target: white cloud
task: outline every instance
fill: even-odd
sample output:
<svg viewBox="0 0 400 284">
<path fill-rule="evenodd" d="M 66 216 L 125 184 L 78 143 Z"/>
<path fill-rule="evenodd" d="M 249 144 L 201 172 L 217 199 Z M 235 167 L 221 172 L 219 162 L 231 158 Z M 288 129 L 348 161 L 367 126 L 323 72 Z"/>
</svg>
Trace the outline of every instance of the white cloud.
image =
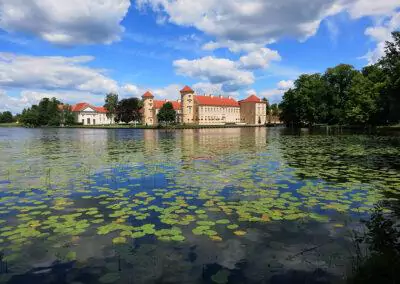
<svg viewBox="0 0 400 284">
<path fill-rule="evenodd" d="M 120 24 L 127 13 L 130 6 L 130 0 L 71 0 L 65 1 L 43 0 L 0 0 L 0 28 L 9 32 L 20 32 L 33 35 L 55 44 L 62 45 L 108 43 L 119 40 L 120 36 L 124 29 Z"/>
<path fill-rule="evenodd" d="M 176 84 L 172 84 L 162 88 L 156 88 L 153 90 L 152 91 L 156 99 L 160 99 L 175 100 L 180 99 L 180 90 L 184 87 L 181 85 Z"/>
<path fill-rule="evenodd" d="M 277 83 L 277 87 L 276 88 L 262 91 L 260 94 L 261 97 L 266 97 L 271 104 L 273 103 L 277 103 L 281 102 L 283 96 L 286 91 L 294 87 L 294 81 L 290 80 L 282 80 Z"/>
<path fill-rule="evenodd" d="M 279 90 L 283 90 L 285 91 L 289 89 L 294 87 L 294 81 L 292 80 L 282 80 L 278 82 L 277 86 Z"/>
<path fill-rule="evenodd" d="M 116 82 L 106 76 L 104 70 L 94 69 L 83 65 L 95 59 L 90 56 L 80 56 L 72 57 L 50 56 L 52 57 L 18 55 L 10 53 L 0 53 L 0 87 L 7 87 L 31 89 L 44 89 L 48 90 L 57 89 L 63 89 L 81 91 L 87 91 L 97 93 L 102 93 L 119 90 Z"/>
<path fill-rule="evenodd" d="M 259 50 L 253 51 L 244 56 L 240 57 L 239 62 L 240 60 L 241 67 L 252 70 L 253 69 L 265 68 L 268 67 L 270 62 L 273 61 L 278 61 L 282 60 L 278 52 L 274 50 L 268 49 L 270 48 L 260 48 Z"/>
<path fill-rule="evenodd" d="M 347 9 L 350 15 L 354 18 L 358 18 L 366 16 L 382 16 L 388 15 L 400 6 L 399 0 L 357 0 L 355 1 L 348 1 Z"/>
<path fill-rule="evenodd" d="M 201 47 L 205 50 L 213 50 L 226 47 L 227 48 L 232 52 L 237 53 L 241 51 L 245 51 L 249 52 L 258 50 L 264 47 L 266 43 L 265 42 L 259 43 L 249 43 L 243 42 L 239 43 L 232 40 L 223 40 L 217 42 L 213 41 L 206 43 Z M 271 43 L 273 42 L 269 42 L 267 43 Z"/>
<path fill-rule="evenodd" d="M 213 84 L 222 84 L 222 89 L 228 92 L 235 91 L 241 88 L 241 87 L 253 84 L 255 79 L 253 73 L 245 70 L 240 70 L 237 63 L 228 59 L 217 58 L 210 56 L 198 59 L 192 60 L 183 59 L 174 61 L 173 64 L 178 74 L 195 78 L 198 78 L 202 80 L 206 80 Z"/>
<path fill-rule="evenodd" d="M 207 0 L 203 1 L 181 0 L 137 0 L 139 8 L 150 7 L 155 11 L 167 16 L 169 22 L 184 26 L 192 26 L 216 38 L 216 43 L 209 43 L 204 47 L 211 50 L 234 42 L 239 45 L 244 44 L 267 44 L 279 39 L 284 36 L 292 36 L 301 39 L 305 39 L 315 34 L 322 19 L 330 15 L 337 13 L 342 9 L 341 0 L 289 0 L 285 1 L 265 0 Z M 236 47 L 234 48 L 244 50 L 245 48 Z"/>
<path fill-rule="evenodd" d="M 282 99 L 284 92 L 283 90 L 277 89 L 272 89 L 268 90 L 265 90 L 261 92 L 260 93 L 260 97 L 263 98 L 267 98 L 270 104 L 277 103 L 279 103 Z"/>
<path fill-rule="evenodd" d="M 369 36 L 373 41 L 377 42 L 377 45 L 375 49 L 371 50 L 361 58 L 368 60 L 368 64 L 374 64 L 384 55 L 385 51 L 385 42 L 392 39 L 391 32 L 396 30 L 400 28 L 400 11 L 392 16 L 389 20 L 383 21 L 379 24 L 375 26 L 367 28 L 365 31 L 365 35 Z"/>
<path fill-rule="evenodd" d="M 19 113 L 25 108 L 30 107 L 34 104 L 37 104 L 42 98 L 46 97 L 50 98 L 54 97 L 65 103 L 73 104 L 79 102 L 87 102 L 96 105 L 100 106 L 104 104 L 104 96 L 90 93 L 86 92 L 70 91 L 54 91 L 32 90 L 24 90 L 17 96 L 13 96 L 9 95 L 4 91 L 0 91 L 0 111 L 10 111 L 14 113 Z"/>
<path fill-rule="evenodd" d="M 140 92 L 140 90 L 138 86 L 131 84 L 127 84 L 121 87 L 121 91 L 127 94 L 133 95 L 138 96 L 136 95 L 141 95 Z"/>
</svg>

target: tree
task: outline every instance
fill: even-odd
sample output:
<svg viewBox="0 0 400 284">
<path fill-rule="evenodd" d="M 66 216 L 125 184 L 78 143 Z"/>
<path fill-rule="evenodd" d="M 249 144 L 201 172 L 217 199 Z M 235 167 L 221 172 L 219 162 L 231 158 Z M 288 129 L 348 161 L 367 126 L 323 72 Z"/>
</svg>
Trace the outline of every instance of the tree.
<svg viewBox="0 0 400 284">
<path fill-rule="evenodd" d="M 304 124 L 311 125 L 326 120 L 326 103 L 323 101 L 326 100 L 326 88 L 325 83 L 320 74 L 302 74 L 294 83 L 294 88 L 287 91 L 284 95 L 283 100 L 280 106 L 281 110 L 280 119 L 287 124 L 300 125 Z M 274 111 L 279 113 L 279 109 Z"/>
<path fill-rule="evenodd" d="M 62 121 L 62 116 L 61 111 L 59 107 L 61 104 L 57 99 L 53 98 L 51 99 L 47 98 L 43 98 L 38 105 L 34 105 L 30 108 L 24 109 L 20 117 L 21 122 L 26 125 L 31 126 L 59 126 Z"/>
<path fill-rule="evenodd" d="M 378 63 L 379 67 L 381 67 L 383 72 L 386 77 L 386 89 L 381 100 L 382 105 L 380 106 L 383 108 L 382 115 L 384 115 L 386 122 L 391 123 L 398 123 L 400 120 L 400 31 L 396 31 L 392 33 L 393 41 L 386 41 L 385 54 Z"/>
<path fill-rule="evenodd" d="M 175 111 L 171 102 L 166 102 L 161 108 L 157 115 L 158 122 L 161 123 L 166 123 L 166 124 L 175 122 L 176 120 L 176 111 Z"/>
<path fill-rule="evenodd" d="M 125 123 L 128 123 L 134 121 L 140 121 L 142 116 L 140 111 L 142 107 L 142 101 L 137 98 L 130 98 L 128 99 L 124 99 L 119 102 L 116 109 L 116 113 L 115 120 L 119 122 L 121 121 Z"/>
<path fill-rule="evenodd" d="M 6 111 L 2 113 L 0 113 L 0 123 L 9 123 L 13 122 L 13 116 L 11 112 L 10 111 Z"/>
<path fill-rule="evenodd" d="M 346 64 L 341 64 L 332 68 L 328 68 L 323 76 L 323 80 L 325 81 L 327 93 L 324 100 L 327 106 L 327 123 L 334 124 L 344 124 L 346 115 L 343 107 L 346 103 L 349 98 L 349 92 L 352 85 L 353 79 L 360 71 L 355 70 L 353 66 Z"/>
<path fill-rule="evenodd" d="M 266 119 L 268 123 L 271 123 L 271 110 L 269 102 L 267 98 L 264 97 L 263 96 L 262 101 L 266 102 Z"/>
<path fill-rule="evenodd" d="M 73 113 L 70 105 L 66 104 L 61 107 L 60 106 L 61 118 L 61 124 L 69 126 L 69 125 L 73 125 L 75 122 L 75 117 L 74 113 Z"/>
<path fill-rule="evenodd" d="M 280 113 L 280 112 L 278 104 L 275 103 L 270 106 L 270 112 L 273 118 L 274 122 L 275 123 L 279 117 Z"/>
<path fill-rule="evenodd" d="M 119 103 L 118 94 L 112 93 L 110 93 L 106 95 L 104 107 L 107 111 L 107 113 L 106 115 L 109 119 L 116 118 L 117 108 Z"/>
<path fill-rule="evenodd" d="M 343 107 L 344 115 L 344 121 L 348 124 L 354 125 L 373 124 L 375 116 L 378 110 L 378 106 L 379 92 L 375 89 L 372 81 L 365 77 L 360 73 L 354 76 L 351 86 L 349 90 L 349 96 Z"/>
</svg>

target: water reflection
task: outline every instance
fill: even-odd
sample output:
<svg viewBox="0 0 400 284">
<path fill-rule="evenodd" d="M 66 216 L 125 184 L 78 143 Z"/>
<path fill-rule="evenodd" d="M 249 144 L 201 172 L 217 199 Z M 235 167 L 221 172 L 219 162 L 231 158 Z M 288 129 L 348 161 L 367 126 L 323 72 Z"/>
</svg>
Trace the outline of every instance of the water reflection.
<svg viewBox="0 0 400 284">
<path fill-rule="evenodd" d="M 250 128 L 226 129 L 147 130 L 115 129 L 0 129 L 0 245 L 11 271 L 0 275 L 0 281 L 12 283 L 220 283 L 272 283 L 323 280 L 330 283 L 345 276 L 348 261 L 348 233 L 376 202 L 396 194 L 400 183 L 398 139 L 387 137 L 310 135 L 306 132 L 291 135 L 284 129 Z"/>
</svg>

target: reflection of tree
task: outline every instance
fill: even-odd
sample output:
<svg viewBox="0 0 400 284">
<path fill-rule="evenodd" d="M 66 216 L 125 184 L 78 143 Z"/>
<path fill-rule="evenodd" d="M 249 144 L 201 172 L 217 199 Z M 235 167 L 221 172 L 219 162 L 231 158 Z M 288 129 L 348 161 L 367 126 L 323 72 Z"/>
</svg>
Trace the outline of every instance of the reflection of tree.
<svg viewBox="0 0 400 284">
<path fill-rule="evenodd" d="M 301 173 L 306 174 L 311 177 L 321 178 L 331 180 L 347 180 L 356 179 L 360 181 L 372 181 L 377 179 L 380 175 L 387 176 L 397 172 L 395 170 L 400 168 L 399 148 L 400 140 L 399 138 L 382 137 L 378 139 L 366 136 L 332 136 L 310 135 L 308 133 L 304 135 L 294 136 L 281 136 L 279 139 L 282 152 L 289 165 L 295 168 L 301 169 Z"/>
</svg>

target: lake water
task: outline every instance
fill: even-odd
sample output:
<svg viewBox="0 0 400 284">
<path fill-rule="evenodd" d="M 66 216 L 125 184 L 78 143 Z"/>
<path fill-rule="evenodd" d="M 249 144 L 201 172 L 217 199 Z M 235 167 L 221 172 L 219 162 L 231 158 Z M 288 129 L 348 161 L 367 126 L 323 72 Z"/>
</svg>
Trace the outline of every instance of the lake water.
<svg viewBox="0 0 400 284">
<path fill-rule="evenodd" d="M 398 201 L 400 184 L 400 137 L 381 136 L 309 134 L 306 130 L 294 133 L 287 129 L 249 128 L 183 130 L 171 131 L 161 130 L 43 129 L 0 128 L 0 282 L 15 283 L 253 283 L 334 283 L 342 281 L 349 271 L 352 233 L 361 228 L 360 219 L 367 218 L 378 201 Z"/>
</svg>

